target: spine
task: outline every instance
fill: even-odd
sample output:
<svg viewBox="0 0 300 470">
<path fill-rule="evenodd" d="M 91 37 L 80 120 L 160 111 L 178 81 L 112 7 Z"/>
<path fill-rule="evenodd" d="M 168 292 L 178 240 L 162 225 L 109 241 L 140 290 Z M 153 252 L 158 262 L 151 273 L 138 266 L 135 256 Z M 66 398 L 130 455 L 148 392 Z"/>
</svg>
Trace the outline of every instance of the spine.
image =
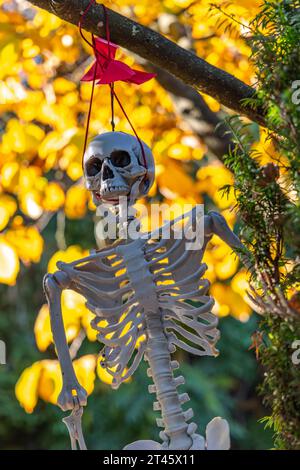
<svg viewBox="0 0 300 470">
<path fill-rule="evenodd" d="M 179 385 L 184 384 L 184 378 L 181 376 L 175 378 L 173 374 L 173 370 L 179 367 L 178 361 L 171 361 L 171 356 L 169 343 L 163 327 L 161 312 L 146 312 L 146 321 L 147 325 L 148 339 L 145 357 L 149 364 L 148 376 L 152 377 L 154 384 L 149 386 L 149 393 L 156 393 L 157 401 L 153 404 L 154 411 L 160 411 L 162 418 L 157 420 L 158 426 L 163 427 L 165 432 L 162 435 L 167 437 L 168 445 L 168 449 L 179 450 L 188 450 L 192 445 L 192 439 L 188 432 L 188 422 L 193 416 L 193 412 L 191 408 L 184 412 L 181 405 L 189 400 L 188 393 L 178 394 L 177 389 Z"/>
</svg>

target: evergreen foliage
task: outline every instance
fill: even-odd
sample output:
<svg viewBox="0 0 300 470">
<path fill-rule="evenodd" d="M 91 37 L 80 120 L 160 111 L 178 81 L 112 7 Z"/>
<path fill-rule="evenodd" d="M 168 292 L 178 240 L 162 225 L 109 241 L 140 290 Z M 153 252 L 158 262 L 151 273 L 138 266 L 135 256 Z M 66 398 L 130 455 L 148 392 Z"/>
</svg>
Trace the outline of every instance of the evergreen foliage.
<svg viewBox="0 0 300 470">
<path fill-rule="evenodd" d="M 300 208 L 299 203 L 300 181 L 300 101 L 299 96 L 300 82 L 300 2 L 296 0 L 284 0 L 279 2 L 265 1 L 263 7 L 249 28 L 248 41 L 252 49 L 252 59 L 257 71 L 258 93 L 251 101 L 253 106 L 264 107 L 267 127 L 271 130 L 268 136 L 273 149 L 272 162 L 261 165 L 262 154 L 253 145 L 255 138 L 254 126 L 245 124 L 237 117 L 229 119 L 227 123 L 234 138 L 235 147 L 226 157 L 226 163 L 236 176 L 234 186 L 239 212 L 243 223 L 242 232 L 245 241 L 252 254 L 252 275 L 254 285 L 250 297 L 263 315 L 260 327 L 264 337 L 258 347 L 260 360 L 265 369 L 265 377 L 260 390 L 265 404 L 271 408 L 271 415 L 263 420 L 275 431 L 275 447 L 282 449 L 300 449 L 300 367 L 292 362 L 293 342 L 300 338 L 299 264 L 300 246 Z M 228 192 L 230 187 L 224 187 L 224 192 Z"/>
</svg>

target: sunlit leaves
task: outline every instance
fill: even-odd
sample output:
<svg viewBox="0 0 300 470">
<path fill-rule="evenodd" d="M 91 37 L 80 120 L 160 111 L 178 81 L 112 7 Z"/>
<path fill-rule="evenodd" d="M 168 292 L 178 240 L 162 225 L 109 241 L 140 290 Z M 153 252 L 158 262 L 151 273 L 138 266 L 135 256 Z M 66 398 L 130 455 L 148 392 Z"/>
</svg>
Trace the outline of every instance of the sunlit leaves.
<svg viewBox="0 0 300 470">
<path fill-rule="evenodd" d="M 41 362 L 37 362 L 32 365 L 24 370 L 21 375 L 16 385 L 15 389 L 15 393 L 20 405 L 24 408 L 27 413 L 32 413 L 37 403 L 38 399 L 38 387 L 39 383 L 42 364 Z"/>
<path fill-rule="evenodd" d="M 19 171 L 19 166 L 17 162 L 8 162 L 3 164 L 1 171 L 1 182 L 3 187 L 9 191 L 13 192 L 15 189 L 18 183 Z"/>
<path fill-rule="evenodd" d="M 94 316 L 85 306 L 86 301 L 81 295 L 71 290 L 64 290 L 62 293 L 61 302 L 62 314 L 68 343 L 72 342 L 83 327 L 90 341 L 96 341 L 96 336 L 95 331 L 91 329 L 90 323 Z M 44 351 L 53 343 L 53 339 L 51 330 L 49 309 L 46 303 L 41 308 L 37 316 L 35 323 L 34 330 L 36 342 L 39 350 Z M 87 252 L 82 250 L 77 246 L 70 246 L 64 251 L 59 251 L 54 254 L 50 260 L 48 266 L 48 272 L 52 273 L 57 270 L 56 264 L 58 261 L 69 262 L 78 259 L 87 255 Z"/>
<path fill-rule="evenodd" d="M 43 206 L 46 211 L 57 211 L 63 204 L 65 199 L 65 195 L 63 190 L 59 184 L 55 182 L 51 182 L 46 186 L 44 195 Z"/>
<path fill-rule="evenodd" d="M 6 226 L 10 219 L 15 213 L 17 209 L 17 205 L 16 201 L 13 197 L 6 194 L 2 194 L 1 196 L 0 194 L 0 231 L 2 231 Z"/>
<path fill-rule="evenodd" d="M 58 397 L 62 387 L 62 378 L 59 363 L 57 360 L 44 360 L 39 362 L 40 366 L 40 372 L 36 390 L 38 397 L 45 401 L 56 405 Z M 25 378 L 23 384 L 23 387 L 26 383 Z M 25 411 L 29 412 L 28 411 L 25 407 Z M 22 375 L 20 379 L 22 379 Z"/>
<path fill-rule="evenodd" d="M 85 214 L 87 210 L 88 194 L 86 190 L 81 186 L 73 186 L 67 191 L 65 205 L 65 212 L 67 216 L 72 219 L 82 218 Z"/>
<path fill-rule="evenodd" d="M 211 293 L 215 300 L 215 304 L 212 310 L 217 314 L 221 316 L 225 316 L 230 314 L 242 321 L 247 321 L 251 312 L 251 307 L 244 301 L 242 297 L 231 289 L 228 285 L 217 282 L 211 288 Z"/>
<path fill-rule="evenodd" d="M 94 382 L 96 378 L 95 370 L 96 364 L 96 357 L 92 354 L 83 356 L 73 362 L 75 372 L 78 379 L 79 383 L 83 386 L 89 396 L 93 392 L 94 386 Z"/>
<path fill-rule="evenodd" d="M 111 372 L 115 371 L 116 367 L 111 368 L 111 370 L 108 368 L 104 368 L 101 364 L 103 360 L 103 356 L 99 356 L 97 359 L 97 374 L 100 380 L 104 383 L 110 385 L 112 385 L 113 381 L 113 376 Z M 132 378 L 128 378 L 125 382 L 129 382 Z M 126 368 L 124 371 L 124 375 L 126 374 L 127 370 Z"/>
<path fill-rule="evenodd" d="M 50 153 L 57 152 L 65 147 L 72 137 L 76 132 L 76 129 L 71 128 L 66 131 L 62 133 L 55 131 L 48 133 L 48 134 L 39 147 L 39 156 L 44 160 Z"/>
<path fill-rule="evenodd" d="M 34 363 L 23 371 L 16 385 L 15 390 L 16 396 L 20 404 L 27 413 L 32 413 L 38 402 L 39 398 L 45 401 L 53 404 L 57 404 L 57 399 L 62 387 L 62 378 L 58 360 L 43 360 Z M 96 374 L 103 383 L 108 384 L 112 384 L 112 377 L 100 364 L 101 359 L 92 354 L 82 356 L 72 362 L 78 381 L 82 385 L 89 396 L 93 391 L 96 378 Z"/>
<path fill-rule="evenodd" d="M 0 61 L 2 65 L 0 71 L 0 79 L 2 79 L 6 76 L 11 74 L 13 72 L 17 72 L 19 67 L 17 63 L 18 59 L 17 49 L 18 45 L 17 41 L 15 39 L 14 42 L 10 42 L 5 45 L 1 50 L 0 53 Z"/>
<path fill-rule="evenodd" d="M 48 266 L 48 272 L 53 273 L 57 270 L 56 262 L 60 261 L 67 262 L 71 262 L 84 257 L 88 255 L 88 251 L 84 250 L 82 250 L 80 246 L 77 246 L 73 245 L 64 250 L 60 250 L 55 253 L 51 258 L 49 261 Z"/>
<path fill-rule="evenodd" d="M 6 232 L 5 237 L 8 242 L 13 246 L 20 259 L 25 263 L 34 262 L 36 263 L 40 261 L 43 249 L 44 241 L 36 227 L 32 226 L 27 227 L 23 225 L 21 225 L 11 229 Z"/>
<path fill-rule="evenodd" d="M 19 259 L 15 249 L 1 237 L 0 240 L 0 282 L 9 285 L 14 285 L 20 268 Z"/>
<path fill-rule="evenodd" d="M 38 402 L 39 397 L 45 401 L 53 404 L 57 404 L 57 399 L 62 387 L 62 378 L 58 360 L 43 360 L 35 363 L 23 371 L 16 385 L 15 390 L 16 396 L 20 403 L 27 413 L 32 413 Z M 74 361 L 73 366 L 80 384 L 84 387 L 88 394 L 91 394 L 94 388 L 96 360 L 95 355 L 85 355 Z"/>
<path fill-rule="evenodd" d="M 53 341 L 52 333 L 51 329 L 50 320 L 49 309 L 47 304 L 44 304 L 41 308 L 37 316 L 34 327 L 34 332 L 37 346 L 40 351 L 45 351 L 48 347 Z"/>
</svg>

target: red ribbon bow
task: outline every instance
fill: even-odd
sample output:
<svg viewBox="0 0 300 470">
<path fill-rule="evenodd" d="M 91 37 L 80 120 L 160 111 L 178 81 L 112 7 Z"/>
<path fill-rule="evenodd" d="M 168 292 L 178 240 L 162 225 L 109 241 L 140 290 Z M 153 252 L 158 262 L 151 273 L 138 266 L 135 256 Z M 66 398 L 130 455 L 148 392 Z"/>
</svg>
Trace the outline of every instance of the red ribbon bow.
<svg viewBox="0 0 300 470">
<path fill-rule="evenodd" d="M 100 85 L 107 84 L 111 84 L 117 81 L 122 81 L 136 84 L 138 85 L 146 82 L 157 75 L 140 71 L 133 69 L 126 64 L 120 61 L 115 59 L 115 57 L 118 46 L 101 38 L 95 38 L 93 42 L 93 47 L 96 59 L 92 65 L 82 78 L 81 81 L 97 81 L 96 84 Z"/>
</svg>

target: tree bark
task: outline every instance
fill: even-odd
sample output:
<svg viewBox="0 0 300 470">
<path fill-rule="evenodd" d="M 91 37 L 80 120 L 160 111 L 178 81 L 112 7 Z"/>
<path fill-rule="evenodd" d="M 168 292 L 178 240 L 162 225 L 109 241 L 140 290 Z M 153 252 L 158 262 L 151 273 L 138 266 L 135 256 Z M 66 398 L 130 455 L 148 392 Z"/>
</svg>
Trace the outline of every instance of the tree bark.
<svg viewBox="0 0 300 470">
<path fill-rule="evenodd" d="M 243 100 L 253 97 L 255 90 L 232 75 L 210 64 L 193 53 L 180 47 L 157 32 L 139 24 L 132 20 L 107 8 L 111 34 L 111 40 L 137 54 L 173 75 L 192 87 L 213 97 L 223 105 L 261 125 L 265 125 L 263 110 L 254 108 Z M 67 22 L 77 25 L 80 18 L 80 14 L 87 6 L 90 0 L 31 0 L 31 3 L 56 15 Z M 98 36 L 105 37 L 105 30 L 103 9 L 101 5 L 95 4 L 90 9 L 84 18 L 84 28 Z"/>
</svg>

